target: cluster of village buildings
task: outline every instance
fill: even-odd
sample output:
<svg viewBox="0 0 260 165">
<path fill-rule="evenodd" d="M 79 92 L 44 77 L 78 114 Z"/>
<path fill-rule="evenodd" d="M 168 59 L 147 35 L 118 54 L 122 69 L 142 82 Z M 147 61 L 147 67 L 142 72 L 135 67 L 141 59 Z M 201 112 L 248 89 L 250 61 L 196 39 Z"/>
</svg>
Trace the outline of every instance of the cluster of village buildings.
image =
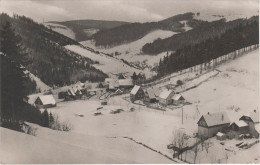
<svg viewBox="0 0 260 165">
<path fill-rule="evenodd" d="M 130 78 L 125 78 L 121 76 L 121 79 L 107 78 L 102 85 L 103 88 L 87 89 L 86 84 L 79 82 L 65 91 L 58 94 L 59 99 L 69 100 L 73 100 L 78 99 L 83 97 L 81 96 L 91 96 L 100 93 L 112 92 L 113 94 L 117 94 L 130 93 L 130 101 L 134 103 L 134 102 L 138 100 L 143 101 L 144 105 L 156 103 L 163 107 L 171 105 L 184 105 L 186 101 L 182 95 L 176 92 L 172 89 L 166 89 L 162 90 L 156 87 L 145 88 L 139 85 L 135 85 L 136 83 Z M 241 138 L 244 136 L 250 137 L 254 137 L 258 138 L 260 133 L 259 124 L 259 114 L 258 110 L 254 110 L 248 114 L 240 117 L 239 121 L 231 122 L 228 116 L 225 112 L 213 113 L 209 113 L 201 116 L 198 122 L 198 137 L 203 138 L 209 138 L 215 136 L 219 139 L 232 138 Z M 47 108 L 51 107 L 56 106 L 56 102 L 52 94 L 40 96 L 34 102 L 37 107 L 42 108 Z"/>
<path fill-rule="evenodd" d="M 231 122 L 226 112 L 210 113 L 201 116 L 201 117 L 197 123 L 198 125 L 198 137 L 206 139 L 215 136 L 220 140 L 223 140 L 227 138 L 230 139 L 236 138 L 237 139 L 248 138 L 252 137 L 259 138 L 260 129 L 259 124 L 259 112 L 258 110 L 254 110 L 244 115 L 239 118 L 239 121 L 235 121 Z"/>
</svg>

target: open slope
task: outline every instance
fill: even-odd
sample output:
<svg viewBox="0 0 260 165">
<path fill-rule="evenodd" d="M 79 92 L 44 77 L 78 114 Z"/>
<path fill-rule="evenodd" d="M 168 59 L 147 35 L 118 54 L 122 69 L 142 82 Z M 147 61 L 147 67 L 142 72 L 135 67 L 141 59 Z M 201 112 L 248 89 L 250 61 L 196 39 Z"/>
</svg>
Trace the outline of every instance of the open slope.
<svg viewBox="0 0 260 165">
<path fill-rule="evenodd" d="M 57 25 L 59 25 L 66 28 L 67 29 L 72 30 L 72 31 L 75 35 L 75 39 L 78 41 L 82 41 L 90 39 L 92 36 L 94 34 L 99 31 L 116 27 L 126 24 L 128 24 L 128 22 L 116 21 L 95 20 L 70 20 L 72 21 L 67 21 L 61 22 L 53 21 L 46 23 L 52 25 L 52 24 Z M 60 28 L 59 31 L 61 30 Z"/>
<path fill-rule="evenodd" d="M 173 163 L 169 160 L 156 153 L 125 139 L 117 139 L 100 137 L 81 135 L 83 134 L 70 133 L 66 133 L 55 131 L 45 128 L 39 128 L 39 133 L 36 137 L 10 130 L 0 127 L 1 136 L 0 163 L 31 164 L 64 164 L 71 163 L 75 164 L 88 163 L 118 163 L 122 164 L 127 163 Z"/>
<path fill-rule="evenodd" d="M 57 32 L 63 35 L 75 40 L 76 39 L 75 37 L 75 33 L 69 28 L 63 25 L 52 23 L 44 23 L 44 25 L 48 27 L 52 30 Z"/>
<path fill-rule="evenodd" d="M 132 67 L 126 64 L 120 60 L 101 53 L 97 54 L 94 53 L 80 46 L 76 45 L 68 45 L 64 47 L 71 51 L 81 55 L 81 56 L 86 57 L 94 61 L 96 61 L 99 63 L 97 64 L 93 64 L 94 67 L 102 71 L 107 74 L 112 75 L 120 73 L 125 73 L 129 76 L 133 75 L 134 72 L 138 73 L 142 72 L 146 74 L 147 78 L 151 76 L 151 72 L 148 70 L 140 70 Z"/>
</svg>

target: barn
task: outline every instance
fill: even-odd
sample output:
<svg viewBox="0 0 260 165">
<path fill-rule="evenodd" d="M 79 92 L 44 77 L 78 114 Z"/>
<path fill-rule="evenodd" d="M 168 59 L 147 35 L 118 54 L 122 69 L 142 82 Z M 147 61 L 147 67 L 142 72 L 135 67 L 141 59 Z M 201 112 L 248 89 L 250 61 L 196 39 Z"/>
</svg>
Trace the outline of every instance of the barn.
<svg viewBox="0 0 260 165">
<path fill-rule="evenodd" d="M 132 79 L 120 79 L 118 80 L 119 86 L 119 88 L 122 89 L 129 89 L 133 88 L 134 84 Z"/>
<path fill-rule="evenodd" d="M 169 89 L 170 90 L 166 89 L 164 90 L 160 93 L 160 94 L 158 98 L 160 106 L 161 105 L 166 106 L 170 104 L 172 104 L 172 98 L 175 93 L 173 90 Z"/>
<path fill-rule="evenodd" d="M 244 134 L 249 133 L 249 125 L 245 122 L 243 120 L 239 120 L 241 121 L 234 122 L 229 126 L 230 130 L 237 132 L 239 134 Z"/>
<path fill-rule="evenodd" d="M 152 87 L 154 88 L 148 88 L 144 90 L 144 102 L 147 103 L 152 103 L 156 102 L 158 98 L 160 93 L 158 88 Z"/>
<path fill-rule="evenodd" d="M 130 94 L 130 99 L 133 103 L 135 100 L 140 100 L 144 98 L 144 92 L 142 88 L 140 86 L 136 85 L 135 85 L 131 91 Z"/>
<path fill-rule="evenodd" d="M 209 138 L 214 136 L 219 132 L 227 130 L 230 124 L 230 120 L 225 112 L 221 112 L 217 113 L 213 113 L 211 114 L 209 113 L 205 115 L 202 115 L 198 122 L 197 121 L 198 127 L 198 136 L 200 137 Z"/>
<path fill-rule="evenodd" d="M 45 95 L 41 96 L 38 96 L 34 103 L 35 103 L 36 107 L 41 108 L 47 108 L 54 107 L 56 106 L 56 102 L 53 96 L 54 95 Z"/>
<path fill-rule="evenodd" d="M 175 94 L 172 98 L 173 104 L 176 105 L 184 104 L 185 100 L 184 97 L 180 94 Z"/>
</svg>

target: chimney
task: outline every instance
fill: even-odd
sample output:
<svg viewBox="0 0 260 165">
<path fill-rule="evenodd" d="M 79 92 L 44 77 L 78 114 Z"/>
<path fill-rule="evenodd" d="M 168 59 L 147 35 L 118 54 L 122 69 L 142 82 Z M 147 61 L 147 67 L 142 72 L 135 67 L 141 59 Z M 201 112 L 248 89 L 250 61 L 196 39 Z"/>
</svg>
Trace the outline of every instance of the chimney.
<svg viewBox="0 0 260 165">
<path fill-rule="evenodd" d="M 256 113 L 256 110 L 253 111 Z"/>
<path fill-rule="evenodd" d="M 224 119 L 224 115 L 222 114 L 221 119 L 223 122 Z"/>
<path fill-rule="evenodd" d="M 210 115 L 209 111 L 208 114 L 209 115 Z"/>
</svg>

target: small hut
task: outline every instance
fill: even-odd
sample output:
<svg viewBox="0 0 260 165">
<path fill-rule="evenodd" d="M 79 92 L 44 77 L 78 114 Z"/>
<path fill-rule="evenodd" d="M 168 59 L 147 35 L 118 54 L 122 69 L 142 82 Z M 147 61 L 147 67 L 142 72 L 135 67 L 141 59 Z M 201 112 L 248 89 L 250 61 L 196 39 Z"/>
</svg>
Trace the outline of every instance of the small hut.
<svg viewBox="0 0 260 165">
<path fill-rule="evenodd" d="M 41 108 L 47 108 L 54 107 L 56 106 L 56 102 L 53 96 L 54 95 L 45 95 L 41 96 L 38 96 L 34 103 L 35 103 L 36 107 Z"/>
</svg>

